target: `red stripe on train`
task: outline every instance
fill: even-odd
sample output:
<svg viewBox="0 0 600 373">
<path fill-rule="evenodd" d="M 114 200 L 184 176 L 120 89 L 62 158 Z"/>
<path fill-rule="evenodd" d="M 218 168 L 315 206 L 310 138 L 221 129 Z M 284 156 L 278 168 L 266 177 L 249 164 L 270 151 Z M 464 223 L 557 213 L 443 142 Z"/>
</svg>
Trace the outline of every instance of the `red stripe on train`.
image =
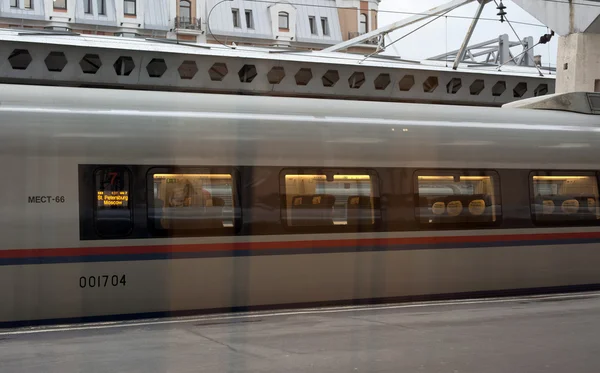
<svg viewBox="0 0 600 373">
<path fill-rule="evenodd" d="M 519 234 L 515 235 L 456 236 L 430 237 L 396 238 L 350 239 L 330 240 L 259 242 L 196 244 L 153 245 L 135 246 L 97 247 L 62 248 L 44 249 L 24 249 L 0 250 L 0 258 L 24 258 L 108 255 L 154 254 L 207 252 L 255 250 L 284 249 L 300 249 L 338 247 L 388 246 L 407 245 L 419 245 L 453 243 L 482 243 L 497 242 L 551 240 L 586 239 L 600 238 L 600 232 L 582 232 L 578 233 Z"/>
</svg>

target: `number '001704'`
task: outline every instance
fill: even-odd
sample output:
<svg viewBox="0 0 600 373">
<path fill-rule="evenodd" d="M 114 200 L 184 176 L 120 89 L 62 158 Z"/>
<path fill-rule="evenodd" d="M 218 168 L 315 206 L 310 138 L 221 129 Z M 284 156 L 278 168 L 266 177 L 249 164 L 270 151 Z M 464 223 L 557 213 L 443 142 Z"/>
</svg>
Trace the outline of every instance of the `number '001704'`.
<svg viewBox="0 0 600 373">
<path fill-rule="evenodd" d="M 79 279 L 79 284 L 80 288 L 92 288 L 109 287 L 113 287 L 126 286 L 126 275 L 107 275 L 85 276 L 81 276 Z"/>
</svg>

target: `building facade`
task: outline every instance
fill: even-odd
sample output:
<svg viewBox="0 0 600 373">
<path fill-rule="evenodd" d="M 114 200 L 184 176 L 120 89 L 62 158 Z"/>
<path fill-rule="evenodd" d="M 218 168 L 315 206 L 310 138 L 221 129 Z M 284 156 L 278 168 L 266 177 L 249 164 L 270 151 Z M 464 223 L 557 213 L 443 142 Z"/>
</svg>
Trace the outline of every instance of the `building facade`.
<svg viewBox="0 0 600 373">
<path fill-rule="evenodd" d="M 380 0 L 275 0 L 271 1 L 241 0 L 224 1 L 220 0 L 0 0 L 0 28 L 25 28 L 59 30 L 88 34 L 166 38 L 195 43 L 219 43 L 245 45 L 285 46 L 304 49 L 320 49 L 349 39 L 377 28 L 377 12 Z M 361 44 L 358 49 L 373 49 L 377 47 L 377 39 Z"/>
</svg>

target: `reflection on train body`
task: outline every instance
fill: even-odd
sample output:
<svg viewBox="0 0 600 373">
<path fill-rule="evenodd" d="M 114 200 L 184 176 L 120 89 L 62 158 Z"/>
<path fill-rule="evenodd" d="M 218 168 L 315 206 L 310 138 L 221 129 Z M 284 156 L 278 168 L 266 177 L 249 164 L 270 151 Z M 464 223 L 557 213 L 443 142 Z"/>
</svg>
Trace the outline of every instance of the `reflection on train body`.
<svg viewBox="0 0 600 373">
<path fill-rule="evenodd" d="M 201 230 L 211 230 L 234 227 L 234 206 L 232 176 L 228 174 L 192 173 L 157 173 L 152 175 L 153 185 L 153 206 L 150 218 L 156 231 L 167 231 L 172 233 Z"/>
</svg>

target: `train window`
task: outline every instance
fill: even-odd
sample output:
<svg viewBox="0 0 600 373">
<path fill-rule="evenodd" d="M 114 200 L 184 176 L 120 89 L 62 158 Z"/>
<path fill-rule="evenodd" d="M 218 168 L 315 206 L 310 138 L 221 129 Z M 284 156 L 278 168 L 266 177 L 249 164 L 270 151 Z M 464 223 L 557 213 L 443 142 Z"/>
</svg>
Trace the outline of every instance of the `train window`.
<svg viewBox="0 0 600 373">
<path fill-rule="evenodd" d="M 596 177 L 591 174 L 579 173 L 580 174 L 551 172 L 534 172 L 531 176 L 532 210 L 534 221 L 540 224 L 551 224 L 566 225 L 596 222 L 600 219 L 598 186 Z"/>
<path fill-rule="evenodd" d="M 94 215 L 95 229 L 99 235 L 105 237 L 123 237 L 128 235 L 131 231 L 133 226 L 131 205 L 130 201 L 131 177 L 127 169 L 120 167 L 103 167 L 96 170 L 94 175 L 96 191 L 95 216 Z"/>
<path fill-rule="evenodd" d="M 418 220 L 423 225 L 436 225 L 461 227 L 466 226 L 489 225 L 498 223 L 501 217 L 499 178 L 495 172 L 456 172 L 448 171 L 440 172 L 418 171 L 415 176 L 416 199 L 415 203 Z"/>
<path fill-rule="evenodd" d="M 282 174 L 282 218 L 288 227 L 347 227 L 347 229 L 355 229 L 359 227 L 372 228 L 380 221 L 378 178 L 374 172 L 364 171 L 338 170 L 285 170 Z"/>
<path fill-rule="evenodd" d="M 149 226 L 155 233 L 165 235 L 201 236 L 219 234 L 226 234 L 228 230 L 233 230 L 236 224 L 236 217 L 241 215 L 238 205 L 235 200 L 236 190 L 234 180 L 234 173 L 229 170 L 197 169 L 191 170 L 162 170 L 152 169 L 149 175 L 149 201 L 148 214 Z"/>
</svg>

